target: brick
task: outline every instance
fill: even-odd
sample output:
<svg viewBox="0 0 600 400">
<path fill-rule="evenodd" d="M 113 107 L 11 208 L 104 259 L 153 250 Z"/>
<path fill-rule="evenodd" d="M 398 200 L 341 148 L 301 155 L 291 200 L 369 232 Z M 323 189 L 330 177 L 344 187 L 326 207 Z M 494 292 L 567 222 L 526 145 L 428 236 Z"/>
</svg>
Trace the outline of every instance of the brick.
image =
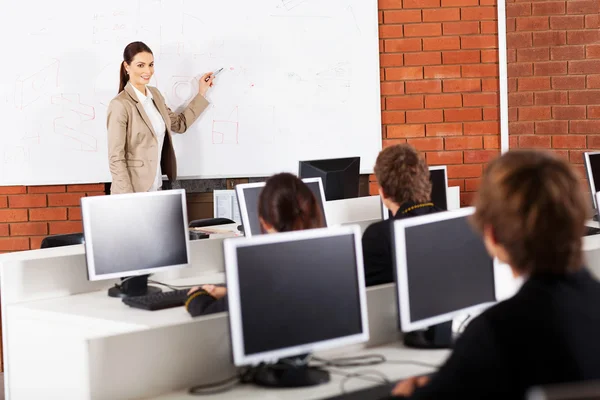
<svg viewBox="0 0 600 400">
<path fill-rule="evenodd" d="M 588 106 L 587 109 L 587 114 L 588 118 L 593 119 L 600 119 L 600 106 Z"/>
<path fill-rule="evenodd" d="M 41 208 L 37 209 L 29 209 L 29 221 L 42 221 L 67 220 L 67 208 Z"/>
<path fill-rule="evenodd" d="M 482 121 L 482 110 L 478 108 L 474 109 L 454 109 L 444 110 L 444 118 L 445 122 L 451 122 L 474 121 Z"/>
<path fill-rule="evenodd" d="M 462 68 L 462 77 L 466 78 L 479 77 L 495 77 L 499 75 L 498 66 L 496 65 L 463 65 Z"/>
<path fill-rule="evenodd" d="M 510 3 L 506 4 L 506 17 L 524 17 L 532 15 L 532 7 L 531 3 L 527 2 L 528 3 Z"/>
<path fill-rule="evenodd" d="M 416 110 L 412 111 L 406 111 L 406 121 L 411 124 L 418 123 L 424 123 L 443 122 L 443 110 Z"/>
<path fill-rule="evenodd" d="M 500 147 L 500 137 L 498 136 L 484 136 L 484 148 L 487 149 L 499 149 Z"/>
<path fill-rule="evenodd" d="M 402 0 L 378 0 L 378 9 L 382 10 L 387 9 L 397 9 L 402 8 Z"/>
<path fill-rule="evenodd" d="M 569 45 L 586 44 L 594 44 L 600 42 L 600 31 L 595 29 L 596 30 L 572 31 L 567 31 L 567 42 Z"/>
<path fill-rule="evenodd" d="M 528 121 L 543 120 L 547 120 L 551 118 L 551 107 L 543 106 L 535 106 L 533 107 L 522 108 L 518 109 L 518 117 L 519 121 Z"/>
<path fill-rule="evenodd" d="M 441 4 L 440 0 L 404 0 L 403 3 L 403 8 L 407 9 L 414 8 L 422 9 L 423 8 L 437 8 L 441 6 Z"/>
<path fill-rule="evenodd" d="M 18 251 L 29 250 L 29 238 L 0 238 L 0 251 Z"/>
<path fill-rule="evenodd" d="M 597 74 L 600 70 L 600 60 L 586 60 L 582 61 L 569 61 L 568 66 L 568 74 Z"/>
<path fill-rule="evenodd" d="M 0 195 L 25 194 L 27 191 L 27 187 L 23 186 L 0 186 Z"/>
<path fill-rule="evenodd" d="M 383 11 L 379 10 L 381 11 L 378 11 L 378 23 L 379 25 L 383 24 Z"/>
<path fill-rule="evenodd" d="M 533 32 L 533 46 L 558 46 L 565 45 L 567 36 L 565 31 L 549 31 L 545 32 Z"/>
<path fill-rule="evenodd" d="M 421 51 L 421 39 L 411 38 L 409 39 L 388 39 L 384 40 L 384 44 L 385 52 L 402 52 Z"/>
<path fill-rule="evenodd" d="M 498 32 L 498 28 L 497 21 L 481 21 L 481 33 L 484 34 L 497 34 Z"/>
<path fill-rule="evenodd" d="M 480 33 L 479 27 L 479 23 L 475 21 L 471 22 L 464 22 L 449 22 L 443 23 L 443 35 L 457 35 L 476 34 Z"/>
<path fill-rule="evenodd" d="M 482 165 L 451 165 L 453 166 L 448 166 L 447 170 L 449 179 L 464 178 L 474 178 L 482 176 Z"/>
<path fill-rule="evenodd" d="M 543 2 L 534 2 L 532 5 L 532 14 L 535 16 L 541 16 L 558 15 L 565 14 L 566 9 L 565 6 L 565 1 L 545 1 Z M 574 0 L 567 0 L 572 1 Z"/>
<path fill-rule="evenodd" d="M 27 189 L 27 193 L 33 194 L 48 193 L 58 193 L 65 192 L 66 190 L 66 186 L 64 185 L 52 185 L 50 186 L 28 186 Z M 104 190 L 104 188 L 101 189 Z"/>
<path fill-rule="evenodd" d="M 443 150 L 444 145 L 442 138 L 420 138 L 418 139 L 408 139 L 407 142 L 413 146 L 419 151 L 428 151 Z"/>
<path fill-rule="evenodd" d="M 384 139 L 382 142 L 382 146 L 384 149 L 398 144 L 403 144 L 407 142 L 406 139 L 396 139 L 390 140 Z"/>
<path fill-rule="evenodd" d="M 28 220 L 28 214 L 26 209 L 0 209 L 0 222 L 20 222 Z"/>
<path fill-rule="evenodd" d="M 535 93 L 535 105 L 564 105 L 568 104 L 568 92 L 564 91 L 553 91 L 551 92 L 539 92 Z"/>
<path fill-rule="evenodd" d="M 380 86 L 381 94 L 382 95 L 399 95 L 404 94 L 404 82 L 382 82 Z"/>
<path fill-rule="evenodd" d="M 476 196 L 477 192 L 462 192 L 460 195 L 460 203 L 461 207 L 464 207 L 473 205 L 475 201 Z"/>
<path fill-rule="evenodd" d="M 80 193 L 69 193 L 65 194 L 48 194 L 48 207 L 65 206 L 78 206 L 80 203 L 80 198 L 86 196 Z"/>
<path fill-rule="evenodd" d="M 576 164 L 583 164 L 583 154 L 588 150 L 570 150 L 569 153 L 569 159 L 571 163 Z M 584 177 L 585 175 L 585 171 L 583 171 L 578 170 Z M 583 167 L 583 165 L 577 165 L 574 167 Z"/>
<path fill-rule="evenodd" d="M 443 92 L 477 92 L 481 91 L 481 80 L 477 79 L 457 79 L 453 80 L 443 80 Z"/>
<path fill-rule="evenodd" d="M 384 11 L 384 24 L 400 24 L 407 23 L 422 22 L 421 10 L 399 10 L 397 11 Z"/>
<path fill-rule="evenodd" d="M 567 14 L 597 14 L 600 10 L 600 6 L 598 0 L 567 0 Z"/>
<path fill-rule="evenodd" d="M 68 208 L 68 219 L 71 220 L 81 220 L 82 218 L 81 212 L 81 208 L 77 207 L 71 207 L 73 208 Z"/>
<path fill-rule="evenodd" d="M 498 135 L 500 129 L 499 122 L 466 122 L 464 125 L 464 135 Z"/>
<path fill-rule="evenodd" d="M 478 6 L 479 4 L 479 0 L 442 0 L 441 5 L 442 3 L 442 7 L 452 7 L 471 6 Z"/>
<path fill-rule="evenodd" d="M 404 35 L 407 37 L 417 37 L 438 36 L 442 36 L 442 27 L 441 23 L 422 23 L 418 24 L 412 24 L 404 26 Z"/>
<path fill-rule="evenodd" d="M 531 32 L 520 32 L 518 33 L 507 33 L 507 47 L 510 49 L 528 48 L 532 47 L 533 43 L 533 36 Z"/>
<path fill-rule="evenodd" d="M 534 74 L 537 76 L 567 75 L 567 61 L 552 61 L 550 62 L 538 62 L 534 64 Z"/>
<path fill-rule="evenodd" d="M 0 208 L 7 208 L 8 206 L 8 197 L 6 196 L 0 196 Z"/>
<path fill-rule="evenodd" d="M 30 222 L 28 223 L 16 223 L 10 224 L 10 232 L 11 236 L 25 236 L 40 235 L 44 235 L 48 234 L 48 226 L 46 222 Z"/>
<path fill-rule="evenodd" d="M 537 16 L 533 17 L 524 17 L 516 19 L 516 31 L 534 31 L 549 30 L 549 18 L 544 16 L 540 17 Z"/>
<path fill-rule="evenodd" d="M 481 180 L 480 178 L 477 178 L 473 179 L 466 179 L 465 182 L 465 190 L 468 191 L 473 192 L 478 190 L 481 182 Z"/>
<path fill-rule="evenodd" d="M 463 94 L 463 105 L 466 107 L 473 107 L 494 106 L 498 105 L 499 101 L 499 93 L 474 93 L 472 94 Z"/>
<path fill-rule="evenodd" d="M 568 121 L 541 121 L 539 122 L 535 122 L 535 133 L 538 134 L 552 135 L 557 134 L 567 134 L 569 130 Z"/>
<path fill-rule="evenodd" d="M 596 59 L 600 58 L 600 44 L 596 45 L 590 45 L 586 46 L 586 58 L 589 59 Z"/>
<path fill-rule="evenodd" d="M 512 135 L 522 135 L 533 134 L 534 132 L 534 122 L 513 122 L 509 123 L 509 134 Z"/>
<path fill-rule="evenodd" d="M 585 76 L 568 76 L 566 77 L 552 77 L 552 89 L 561 90 L 581 89 L 585 89 L 586 85 L 586 81 Z"/>
<path fill-rule="evenodd" d="M 534 97 L 532 92 L 526 92 L 522 93 L 518 92 L 516 93 L 510 93 L 508 96 L 508 101 L 509 107 L 513 107 L 530 106 L 534 104 Z"/>
<path fill-rule="evenodd" d="M 423 96 L 411 96 L 403 95 L 405 96 L 393 97 L 388 97 L 386 100 L 386 110 L 401 110 L 416 109 L 420 109 L 424 108 L 424 101 Z"/>
<path fill-rule="evenodd" d="M 448 182 L 448 186 L 451 187 L 459 187 L 460 191 L 464 191 L 465 187 L 465 181 L 462 179 L 449 179 Z"/>
<path fill-rule="evenodd" d="M 442 53 L 443 60 L 443 64 L 464 64 L 479 63 L 481 60 L 480 55 L 480 51 L 474 50 L 469 51 L 452 51 L 450 52 L 446 51 Z"/>
<path fill-rule="evenodd" d="M 560 47 L 552 47 L 550 50 L 551 60 L 564 60 L 568 61 L 584 59 L 585 57 L 585 46 L 562 46 Z"/>
<path fill-rule="evenodd" d="M 600 90 L 587 90 L 585 91 L 573 91 L 569 93 L 569 104 L 576 105 L 600 104 Z M 590 78 L 588 77 L 588 83 Z"/>
<path fill-rule="evenodd" d="M 475 35 L 471 36 L 467 36 L 461 37 L 461 49 L 479 49 L 494 48 L 498 48 L 498 43 L 497 36 L 493 35 Z"/>
<path fill-rule="evenodd" d="M 482 79 L 482 91 L 489 91 L 498 92 L 499 90 L 499 79 L 495 78 L 489 78 L 485 79 Z"/>
<path fill-rule="evenodd" d="M 7 224 L 0 224 L 0 237 L 4 237 L 9 236 L 9 225 Z"/>
<path fill-rule="evenodd" d="M 423 38 L 423 51 L 448 50 L 460 50 L 460 38 L 455 36 L 451 37 L 433 38 Z"/>
<path fill-rule="evenodd" d="M 552 147 L 555 149 L 567 149 L 586 148 L 586 136 L 564 135 L 556 135 L 552 137 Z"/>
<path fill-rule="evenodd" d="M 517 49 L 517 58 L 518 62 L 548 61 L 550 57 L 550 52 L 548 47 L 542 48 L 535 48 Z"/>
<path fill-rule="evenodd" d="M 46 194 L 29 194 L 27 195 L 19 195 L 9 196 L 9 208 L 25 208 L 42 207 L 46 207 Z"/>
<path fill-rule="evenodd" d="M 584 16 L 551 16 L 550 19 L 550 28 L 554 30 L 561 30 L 584 29 Z"/>
<path fill-rule="evenodd" d="M 522 77 L 518 79 L 518 91 L 537 91 L 548 90 L 551 88 L 550 81 L 551 83 L 550 77 Z"/>
<path fill-rule="evenodd" d="M 452 66 L 428 66 L 424 67 L 424 77 L 427 79 L 435 79 L 452 78 L 456 78 L 461 76 L 461 70 L 460 66 L 450 65 Z"/>
<path fill-rule="evenodd" d="M 498 63 L 499 59 L 499 54 L 497 50 L 482 50 L 481 53 L 481 62 L 484 63 Z"/>
<path fill-rule="evenodd" d="M 403 54 L 397 54 L 391 53 L 393 54 L 380 54 L 380 66 L 383 67 L 400 67 L 404 65 L 403 56 Z"/>
<path fill-rule="evenodd" d="M 483 109 L 483 117 L 484 121 L 499 121 L 500 119 L 500 111 L 499 107 L 489 108 L 489 107 Z M 509 117 L 510 115 L 510 109 L 509 111 Z"/>
<path fill-rule="evenodd" d="M 532 149 L 547 148 L 551 148 L 552 145 L 551 140 L 551 136 L 544 136 L 535 135 L 531 136 L 519 136 L 519 148 Z"/>
<path fill-rule="evenodd" d="M 379 37 L 382 38 L 386 39 L 391 38 L 400 38 L 404 37 L 403 30 L 403 26 L 401 25 L 380 25 L 379 28 Z"/>
<path fill-rule="evenodd" d="M 509 108 L 508 111 L 508 120 L 509 122 L 513 122 L 518 120 L 518 109 L 514 108 Z"/>
<path fill-rule="evenodd" d="M 382 123 L 385 124 L 398 124 L 405 123 L 405 113 L 401 111 L 383 111 L 382 114 Z"/>
<path fill-rule="evenodd" d="M 458 136 L 462 135 L 463 131 L 463 127 L 462 123 L 444 123 L 440 124 L 426 124 L 426 136 Z"/>
<path fill-rule="evenodd" d="M 600 28 L 600 16 L 597 12 L 596 14 L 590 14 L 585 16 L 585 28 L 588 29 L 596 29 Z"/>
<path fill-rule="evenodd" d="M 584 121 L 570 121 L 570 134 L 600 134 L 600 120 L 588 120 Z"/>
<path fill-rule="evenodd" d="M 497 11 L 496 7 L 474 7 L 470 8 L 462 8 L 461 11 L 460 19 L 466 21 L 474 21 L 493 20 L 497 20 Z"/>
<path fill-rule="evenodd" d="M 479 149 L 483 148 L 483 141 L 482 137 L 478 136 L 466 136 L 462 137 L 451 137 L 445 138 L 445 150 L 454 150 L 475 149 Z"/>
<path fill-rule="evenodd" d="M 464 151 L 464 163 L 467 164 L 482 163 L 486 163 L 497 157 L 500 153 L 496 150 L 473 150 L 469 151 Z"/>
<path fill-rule="evenodd" d="M 441 52 L 429 52 L 427 53 L 408 53 L 404 55 L 405 61 L 405 65 L 410 66 L 416 66 L 437 65 L 441 64 Z"/>
<path fill-rule="evenodd" d="M 440 93 L 442 90 L 442 86 L 441 81 L 437 80 L 427 80 L 423 81 L 409 81 L 405 83 L 405 89 L 406 93 Z"/>
<path fill-rule="evenodd" d="M 463 164 L 463 153 L 460 151 L 445 151 L 443 152 L 430 152 L 426 153 L 426 160 L 429 165 L 440 165 Z"/>
<path fill-rule="evenodd" d="M 425 126 L 421 124 L 415 125 L 396 125 L 387 127 L 387 138 L 389 139 L 400 138 L 425 137 Z"/>
<path fill-rule="evenodd" d="M 586 119 L 586 106 L 554 106 L 553 108 L 552 115 L 554 119 L 559 120 Z"/>
<path fill-rule="evenodd" d="M 508 76 L 512 77 L 533 76 L 533 63 L 512 63 L 507 65 Z"/>
<path fill-rule="evenodd" d="M 590 89 L 600 89 L 600 75 L 588 75 L 587 78 L 587 88 Z M 595 102 L 596 104 L 600 103 L 600 102 Z"/>
<path fill-rule="evenodd" d="M 423 79 L 423 67 L 400 67 L 398 68 L 385 68 L 385 74 L 386 80 L 393 81 L 400 80 L 402 81 Z"/>
<path fill-rule="evenodd" d="M 459 94 L 450 94 L 448 95 L 427 95 L 425 98 L 425 108 L 454 108 L 463 106 L 462 101 L 462 96 Z"/>
<path fill-rule="evenodd" d="M 588 139 L 588 148 L 593 149 L 600 149 L 600 136 L 589 136 Z"/>
<path fill-rule="evenodd" d="M 104 192 L 105 189 L 104 184 L 80 184 L 76 185 L 67 185 L 67 192 Z"/>
<path fill-rule="evenodd" d="M 80 221 L 63 221 L 59 222 L 49 222 L 49 233 L 52 235 L 56 234 L 79 233 L 83 231 L 82 222 Z"/>
<path fill-rule="evenodd" d="M 460 8 L 441 8 L 439 9 L 423 10 L 423 21 L 428 22 L 456 21 L 460 20 Z"/>
</svg>

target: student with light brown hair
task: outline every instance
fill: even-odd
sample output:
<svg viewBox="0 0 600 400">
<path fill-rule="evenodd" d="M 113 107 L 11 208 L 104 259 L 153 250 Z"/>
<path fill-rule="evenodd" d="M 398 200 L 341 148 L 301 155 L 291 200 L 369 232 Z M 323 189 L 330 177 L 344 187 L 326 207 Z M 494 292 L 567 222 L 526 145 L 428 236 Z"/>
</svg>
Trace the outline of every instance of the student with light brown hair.
<svg viewBox="0 0 600 400">
<path fill-rule="evenodd" d="M 476 211 L 472 219 L 473 224 L 482 234 L 489 253 L 511 267 L 513 274 L 525 278 L 525 283 L 513 297 L 492 307 L 473 320 L 459 339 L 449 359 L 430 380 L 424 377 L 407 379 L 396 386 L 394 394 L 419 399 L 522 399 L 529 388 L 540 385 L 600 379 L 600 285 L 583 266 L 582 239 L 589 204 L 576 171 L 565 161 L 549 153 L 530 151 L 512 151 L 491 162 L 484 173 L 476 204 Z"/>
</svg>

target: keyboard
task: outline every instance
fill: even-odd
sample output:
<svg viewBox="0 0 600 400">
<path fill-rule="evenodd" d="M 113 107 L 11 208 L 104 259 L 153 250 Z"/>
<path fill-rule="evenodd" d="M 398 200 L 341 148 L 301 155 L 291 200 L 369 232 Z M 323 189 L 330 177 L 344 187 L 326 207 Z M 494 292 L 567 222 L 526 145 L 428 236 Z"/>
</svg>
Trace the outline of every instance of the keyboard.
<svg viewBox="0 0 600 400">
<path fill-rule="evenodd" d="M 593 235 L 600 234 L 600 229 L 598 228 L 587 226 L 586 227 L 586 231 L 584 234 L 584 236 L 588 236 Z"/>
<path fill-rule="evenodd" d="M 391 392 L 394 387 L 396 383 L 390 383 L 388 384 L 384 384 L 352 392 L 343 394 L 325 399 L 326 400 L 380 400 L 396 398 L 397 399 L 402 397 L 392 397 Z"/>
<path fill-rule="evenodd" d="M 143 296 L 127 297 L 122 299 L 122 302 L 132 307 L 146 310 L 153 311 L 176 307 L 183 306 L 187 300 L 189 289 L 184 289 L 182 290 L 178 290 L 162 292 Z"/>
</svg>

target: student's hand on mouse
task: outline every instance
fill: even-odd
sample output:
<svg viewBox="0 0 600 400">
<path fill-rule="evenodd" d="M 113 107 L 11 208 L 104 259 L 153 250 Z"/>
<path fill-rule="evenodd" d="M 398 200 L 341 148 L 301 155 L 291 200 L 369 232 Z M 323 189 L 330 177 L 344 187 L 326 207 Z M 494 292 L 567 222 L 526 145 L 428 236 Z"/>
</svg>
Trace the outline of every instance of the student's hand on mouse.
<svg viewBox="0 0 600 400">
<path fill-rule="evenodd" d="M 213 86 L 213 81 L 214 79 L 213 72 L 209 72 L 202 75 L 202 76 L 199 81 L 199 94 L 203 96 L 204 97 L 209 88 Z"/>
<path fill-rule="evenodd" d="M 418 377 L 414 377 L 408 378 L 398 383 L 392 391 L 392 396 L 403 396 L 407 397 L 413 394 L 414 390 L 425 385 L 429 382 L 430 378 L 427 376 L 422 376 Z"/>
<path fill-rule="evenodd" d="M 203 284 L 202 289 L 209 293 L 210 295 L 216 299 L 220 299 L 224 297 L 227 293 L 227 289 L 225 287 L 212 285 L 204 285 Z"/>
</svg>

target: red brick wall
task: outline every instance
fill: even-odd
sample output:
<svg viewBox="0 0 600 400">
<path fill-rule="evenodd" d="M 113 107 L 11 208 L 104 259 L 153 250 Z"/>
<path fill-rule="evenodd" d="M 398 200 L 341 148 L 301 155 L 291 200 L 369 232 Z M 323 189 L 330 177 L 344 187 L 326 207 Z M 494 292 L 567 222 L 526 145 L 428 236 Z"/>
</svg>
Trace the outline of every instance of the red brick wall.
<svg viewBox="0 0 600 400">
<path fill-rule="evenodd" d="M 104 195 L 104 184 L 91 184 L 89 185 L 32 186 L 27 187 L 23 186 L 0 187 L 0 253 L 33 249 L 38 249 L 43 238 L 48 235 L 78 232 L 82 232 L 80 205 L 80 197 L 99 195 Z"/>
<path fill-rule="evenodd" d="M 448 165 L 449 185 L 462 188 L 461 202 L 469 205 L 477 188 L 484 164 L 499 153 L 499 104 L 497 13 L 496 0 L 379 0 L 380 49 L 383 138 L 384 147 L 393 144 L 407 142 L 424 152 L 430 165 Z M 376 185 L 373 181 L 371 191 L 376 193 Z"/>
<path fill-rule="evenodd" d="M 549 148 L 568 158 L 571 162 L 579 164 L 583 163 L 582 154 L 586 149 L 600 149 L 600 41 L 599 20 L 600 0 L 530 1 L 509 0 L 507 4 L 507 28 L 510 148 Z"/>
</svg>

